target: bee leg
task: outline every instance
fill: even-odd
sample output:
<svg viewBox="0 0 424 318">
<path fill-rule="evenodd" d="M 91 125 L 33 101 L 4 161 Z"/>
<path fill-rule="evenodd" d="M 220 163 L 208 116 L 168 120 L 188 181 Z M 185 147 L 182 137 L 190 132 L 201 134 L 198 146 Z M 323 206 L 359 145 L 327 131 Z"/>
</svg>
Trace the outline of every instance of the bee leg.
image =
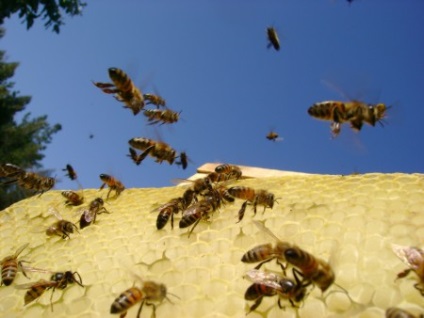
<svg viewBox="0 0 424 318">
<path fill-rule="evenodd" d="M 360 118 L 356 118 L 358 119 L 355 119 L 350 122 L 351 124 L 351 128 L 355 130 L 360 131 L 362 127 L 363 124 L 361 119 Z"/>
<path fill-rule="evenodd" d="M 258 298 L 255 302 L 249 309 L 248 313 L 246 315 L 253 311 L 257 309 L 257 307 L 261 304 L 263 297 L 264 296 L 262 296 Z"/>
<path fill-rule="evenodd" d="M 156 305 L 152 303 L 147 303 L 146 301 L 146 305 L 154 307 L 152 309 L 152 313 L 151 318 L 156 318 Z"/>
<path fill-rule="evenodd" d="M 173 230 L 174 226 L 174 214 L 175 213 L 171 212 L 171 227 Z"/>
<path fill-rule="evenodd" d="M 62 239 L 64 239 L 69 238 L 70 240 L 70 237 L 67 232 L 62 232 L 63 236 L 62 234 Z"/>
<path fill-rule="evenodd" d="M 268 259 L 259 263 L 254 269 L 258 270 L 262 265 L 271 261 L 275 258 L 272 257 Z"/>
<path fill-rule="evenodd" d="M 29 263 L 29 262 L 22 260 L 18 262 L 18 269 L 20 269 L 22 273 L 23 273 L 26 278 L 29 278 L 26 273 L 25 270 L 25 266 L 23 266 L 23 263 Z"/>
<path fill-rule="evenodd" d="M 285 276 L 286 276 L 286 274 L 287 264 L 285 267 L 277 258 L 276 262 L 281 268 Z"/>
<path fill-rule="evenodd" d="M 414 283 L 414 287 L 419 291 L 422 296 L 424 296 L 424 287 L 419 285 L 421 284 L 420 283 L 416 283 L 415 285 Z"/>
<path fill-rule="evenodd" d="M 235 223 L 237 223 L 241 222 L 242 218 L 243 219 L 245 212 L 247 204 L 248 201 L 246 201 L 242 204 L 241 208 L 238 213 L 238 222 Z"/>
<path fill-rule="evenodd" d="M 413 269 L 407 269 L 402 272 L 397 274 L 397 278 L 396 277 L 395 281 L 400 278 L 403 278 L 407 276 L 412 270 Z"/>
<path fill-rule="evenodd" d="M 120 315 L 120 318 L 122 318 L 126 317 L 127 313 L 127 311 L 126 311 Z"/>
<path fill-rule="evenodd" d="M 143 300 L 140 305 L 139 309 L 137 313 L 137 316 L 135 317 L 140 318 L 141 311 L 145 301 Z"/>
<path fill-rule="evenodd" d="M 105 187 L 106 183 L 103 183 L 99 189 L 100 190 L 101 190 Z"/>
<path fill-rule="evenodd" d="M 285 306 L 282 306 L 281 303 L 281 299 L 279 298 L 277 302 L 279 308 L 285 310 Z M 293 305 L 292 301 L 293 300 L 289 299 L 290 303 Z"/>
<path fill-rule="evenodd" d="M 189 233 L 188 234 L 188 238 L 189 238 L 194 229 L 200 221 L 201 219 L 200 217 L 194 224 L 191 229 Z"/>
<path fill-rule="evenodd" d="M 51 310 L 53 313 L 53 304 L 52 300 L 55 289 L 55 287 L 53 287 L 53 288 L 50 299 L 51 306 Z"/>
<path fill-rule="evenodd" d="M 92 82 L 96 87 L 103 88 L 114 87 L 114 84 L 108 83 L 96 82 L 92 81 Z"/>
<path fill-rule="evenodd" d="M 107 195 L 107 199 L 109 199 L 110 194 L 113 189 L 113 187 L 110 187 L 110 188 Z"/>
</svg>

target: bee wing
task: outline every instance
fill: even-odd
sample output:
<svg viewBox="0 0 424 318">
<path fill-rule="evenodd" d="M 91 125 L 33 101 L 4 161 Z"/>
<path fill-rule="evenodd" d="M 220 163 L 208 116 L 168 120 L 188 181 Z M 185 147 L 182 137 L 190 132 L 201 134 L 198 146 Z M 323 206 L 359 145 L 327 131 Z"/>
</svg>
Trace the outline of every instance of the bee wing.
<svg viewBox="0 0 424 318">
<path fill-rule="evenodd" d="M 22 264 L 21 266 L 23 270 L 23 271 L 28 272 L 35 272 L 51 274 L 55 273 L 55 272 L 50 270 L 44 269 L 28 266 Z"/>
<path fill-rule="evenodd" d="M 278 282 L 281 278 L 280 276 L 274 273 L 270 272 L 265 272 L 257 269 L 253 269 L 246 272 L 245 278 L 249 279 L 251 282 L 265 284 L 271 287 L 280 286 Z"/>
<path fill-rule="evenodd" d="M 267 228 L 266 228 L 264 224 L 256 220 L 253 220 L 253 222 L 258 228 L 260 230 L 264 232 L 270 236 L 274 239 L 279 242 L 281 242 L 281 240 L 273 233 Z"/>
<path fill-rule="evenodd" d="M 57 219 L 62 220 L 63 220 L 63 217 L 62 216 L 57 209 L 53 207 L 49 207 L 48 212 L 50 214 L 54 215 Z"/>
<path fill-rule="evenodd" d="M 392 249 L 396 256 L 412 269 L 417 269 L 422 262 L 424 262 L 424 250 L 421 249 L 416 247 L 403 246 L 395 244 L 392 244 Z"/>
<path fill-rule="evenodd" d="M 53 287 L 57 285 L 57 282 L 53 281 L 47 281 L 42 279 L 38 281 L 30 283 L 15 285 L 15 288 L 18 289 L 29 289 L 35 287 Z"/>
<path fill-rule="evenodd" d="M 30 244 L 28 243 L 25 244 L 18 248 L 14 255 L 16 257 L 21 254 L 24 249 Z"/>
</svg>

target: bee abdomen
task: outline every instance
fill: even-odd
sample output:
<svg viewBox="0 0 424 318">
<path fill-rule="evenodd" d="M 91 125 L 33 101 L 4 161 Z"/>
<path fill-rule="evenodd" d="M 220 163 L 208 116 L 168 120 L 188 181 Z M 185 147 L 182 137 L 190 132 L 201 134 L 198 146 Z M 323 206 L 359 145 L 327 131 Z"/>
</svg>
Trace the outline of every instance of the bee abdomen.
<svg viewBox="0 0 424 318">
<path fill-rule="evenodd" d="M 332 113 L 335 106 L 336 106 L 334 102 L 320 102 L 322 103 L 317 103 L 311 106 L 308 110 L 308 114 L 313 117 L 320 119 L 332 120 Z"/>
<path fill-rule="evenodd" d="M 115 300 L 111 306 L 110 314 L 114 314 L 121 313 L 126 311 L 131 307 L 136 304 L 139 300 L 143 298 L 143 294 L 141 290 L 135 287 L 134 287 L 127 290 L 118 296 Z"/>
<path fill-rule="evenodd" d="M 11 262 L 7 263 L 7 262 L 3 265 L 1 274 L 2 276 L 2 280 L 5 285 L 8 286 L 12 283 L 16 275 L 17 271 L 17 263 L 15 262 Z"/>
<path fill-rule="evenodd" d="M 272 244 L 265 244 L 256 247 L 250 250 L 243 255 L 241 261 L 247 263 L 253 263 L 273 257 L 272 254 L 273 251 Z"/>
</svg>

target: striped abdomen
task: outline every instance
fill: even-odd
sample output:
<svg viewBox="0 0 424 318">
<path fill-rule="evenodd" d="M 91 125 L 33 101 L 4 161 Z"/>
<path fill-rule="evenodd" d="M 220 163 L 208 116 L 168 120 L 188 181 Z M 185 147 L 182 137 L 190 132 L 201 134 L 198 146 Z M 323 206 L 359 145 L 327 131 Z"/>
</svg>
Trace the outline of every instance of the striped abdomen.
<svg viewBox="0 0 424 318">
<path fill-rule="evenodd" d="M 110 314 L 116 314 L 125 312 L 131 307 L 140 301 L 144 298 L 144 294 L 143 293 L 140 289 L 136 287 L 133 287 L 129 289 L 120 294 L 115 300 L 111 306 Z"/>
</svg>

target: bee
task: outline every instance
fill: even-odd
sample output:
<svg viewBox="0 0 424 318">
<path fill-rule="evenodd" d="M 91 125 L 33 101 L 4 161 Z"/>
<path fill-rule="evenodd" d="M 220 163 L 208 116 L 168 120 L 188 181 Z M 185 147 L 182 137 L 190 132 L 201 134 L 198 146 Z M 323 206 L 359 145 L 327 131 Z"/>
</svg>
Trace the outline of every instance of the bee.
<svg viewBox="0 0 424 318">
<path fill-rule="evenodd" d="M 102 190 L 107 184 L 109 188 L 109 191 L 107 195 L 107 198 L 109 198 L 109 196 L 112 190 L 114 190 L 116 192 L 115 196 L 117 197 L 119 196 L 121 192 L 125 190 L 125 187 L 120 181 L 113 177 L 109 175 L 105 174 L 100 174 L 100 176 L 99 176 L 102 182 L 103 182 L 99 190 Z"/>
<path fill-rule="evenodd" d="M 171 200 L 167 203 L 159 207 L 159 212 L 156 225 L 158 230 L 163 228 L 171 217 L 171 226 L 173 229 L 173 216 L 180 211 L 187 209 L 191 203 L 195 198 L 195 192 L 191 189 L 187 189 L 184 193 L 182 197 L 179 197 Z"/>
<path fill-rule="evenodd" d="M 63 191 L 61 192 L 62 196 L 66 198 L 65 204 L 67 205 L 71 205 L 76 206 L 81 205 L 84 201 L 84 197 L 76 192 L 69 190 L 67 191 Z"/>
<path fill-rule="evenodd" d="M 21 270 L 25 277 L 28 277 L 23 267 L 23 262 L 26 262 L 22 260 L 18 261 L 18 257 L 22 252 L 29 244 L 30 243 L 26 243 L 19 248 L 18 249 L 14 254 L 6 257 L 0 262 L 1 266 L 1 276 L 2 280 L 1 285 L 3 285 L 3 284 L 7 286 L 11 285 L 16 276 L 18 270 Z"/>
<path fill-rule="evenodd" d="M 276 201 L 273 194 L 265 190 L 256 190 L 252 188 L 243 186 L 235 186 L 228 189 L 228 193 L 232 196 L 236 198 L 246 200 L 243 204 L 239 212 L 239 217 L 238 223 L 243 219 L 247 203 L 253 205 L 254 214 L 256 214 L 256 207 L 259 205 L 264 205 L 264 210 L 267 208 L 273 208 L 274 202 Z"/>
<path fill-rule="evenodd" d="M 179 161 L 176 162 L 177 165 L 181 165 L 184 170 L 187 168 L 189 159 L 188 158 L 187 154 L 185 153 L 187 152 L 181 152 L 179 156 Z"/>
<path fill-rule="evenodd" d="M 161 283 L 157 283 L 152 281 L 145 281 L 141 288 L 136 287 L 132 287 L 128 289 L 119 295 L 114 301 L 111 306 L 110 313 L 113 314 L 120 314 L 120 318 L 122 318 L 126 316 L 128 310 L 133 306 L 139 302 L 141 302 L 139 309 L 137 313 L 137 318 L 139 318 L 144 303 L 149 306 L 153 307 L 152 317 L 156 317 L 156 307 L 155 303 L 161 303 L 165 298 L 170 301 L 167 295 L 167 289 L 165 285 Z"/>
<path fill-rule="evenodd" d="M 278 303 L 279 308 L 284 308 L 281 304 L 281 299 L 287 299 L 294 308 L 295 304 L 301 302 L 306 296 L 306 287 L 310 285 L 310 282 L 302 282 L 294 271 L 294 276 L 295 280 L 286 277 L 282 277 L 272 272 L 266 272 L 254 269 L 247 272 L 245 277 L 254 283 L 249 286 L 245 293 L 245 299 L 255 301 L 255 302 L 250 308 L 248 313 L 252 312 L 259 306 L 262 301 L 263 297 L 269 297 L 277 295 L 279 296 Z"/>
<path fill-rule="evenodd" d="M 114 84 L 108 83 L 93 82 L 94 85 L 101 89 L 104 93 L 111 94 L 115 94 L 114 97 L 119 101 L 125 104 L 124 108 L 128 108 L 132 110 L 133 114 L 136 115 L 144 108 L 145 104 L 144 98 L 141 92 L 134 84 L 130 78 L 125 72 L 120 69 L 111 67 L 113 68 L 108 68 L 109 76 Z"/>
<path fill-rule="evenodd" d="M 276 141 L 281 141 L 284 139 L 280 137 L 279 137 L 278 133 L 274 132 L 275 131 L 270 131 L 266 136 L 267 139 L 271 141 L 278 142 Z"/>
<path fill-rule="evenodd" d="M 49 281 L 42 279 L 36 282 L 21 285 L 17 285 L 16 288 L 21 289 L 28 289 L 24 297 L 24 304 L 26 305 L 39 298 L 45 291 L 49 289 L 53 289 L 50 299 L 52 311 L 53 311 L 53 306 L 52 299 L 54 292 L 56 288 L 64 290 L 69 284 L 75 283 L 84 288 L 81 277 L 78 272 L 65 271 L 67 272 L 57 272 L 52 274 Z"/>
<path fill-rule="evenodd" d="M 276 241 L 275 246 L 270 243 L 256 246 L 245 253 L 242 257 L 241 261 L 245 263 L 252 263 L 261 262 L 254 269 L 259 269 L 262 265 L 275 259 L 282 269 L 284 273 L 286 268 L 280 261 L 285 261 L 284 251 L 293 246 L 290 243 L 281 241 L 280 239 L 261 223 L 257 221 L 253 221 L 256 226 L 262 231 L 266 233 Z"/>
<path fill-rule="evenodd" d="M 386 116 L 386 112 L 388 108 L 385 104 L 381 103 L 377 104 L 369 104 L 359 101 L 351 101 L 347 102 L 335 101 L 326 101 L 318 103 L 311 106 L 308 110 L 309 115 L 318 119 L 332 121 L 331 128 L 333 136 L 336 137 L 340 132 L 342 123 L 349 122 L 353 130 L 360 131 L 364 122 L 374 127 L 377 122 L 383 126 L 383 120 Z"/>
<path fill-rule="evenodd" d="M 50 212 L 56 216 L 59 220 L 54 223 L 49 227 L 47 228 L 46 233 L 49 236 L 57 235 L 62 237 L 62 239 L 70 238 L 69 234 L 74 232 L 74 227 L 77 232 L 78 232 L 77 226 L 73 223 L 69 221 L 63 219 L 59 212 L 52 208 L 49 208 Z"/>
<path fill-rule="evenodd" d="M 284 255 L 286 262 L 290 264 L 295 267 L 292 271 L 299 273 L 305 280 L 310 281 L 316 285 L 324 292 L 332 285 L 335 280 L 335 274 L 330 265 L 325 261 L 316 257 L 300 248 L 294 245 L 289 247 L 284 250 Z M 297 270 L 299 268 L 300 272 Z"/>
<path fill-rule="evenodd" d="M 200 221 L 200 220 L 209 218 L 211 213 L 212 213 L 220 207 L 221 203 L 221 198 L 219 194 L 215 191 L 210 195 L 208 195 L 203 199 L 198 202 L 193 204 L 183 211 L 182 217 L 179 223 L 179 228 L 185 228 L 193 225 L 188 235 L 189 238 L 194 229 Z"/>
<path fill-rule="evenodd" d="M 158 108 L 162 106 L 162 107 L 166 107 L 166 101 L 161 96 L 153 94 L 143 94 L 144 99 L 146 100 L 146 104 L 152 104 L 158 107 Z"/>
<path fill-rule="evenodd" d="M 77 179 L 77 175 L 76 172 L 73 167 L 69 164 L 67 164 L 65 168 L 61 170 L 63 171 L 67 171 L 67 174 L 65 176 L 69 177 L 71 181 L 72 180 L 76 180 Z"/>
<path fill-rule="evenodd" d="M 159 213 L 157 219 L 156 225 L 158 230 L 162 229 L 166 224 L 168 221 L 170 217 L 171 219 L 171 226 L 173 229 L 174 218 L 174 214 L 178 213 L 181 209 L 182 204 L 181 203 L 182 198 L 175 198 L 166 203 L 159 207 Z"/>
<path fill-rule="evenodd" d="M 159 110 L 161 109 L 149 109 L 144 111 L 144 115 L 148 118 L 149 124 L 149 125 L 158 124 L 156 123 L 165 124 L 169 124 L 177 122 L 179 118 L 181 111 L 179 112 L 175 112 L 169 109 Z"/>
<path fill-rule="evenodd" d="M 25 174 L 18 179 L 18 185 L 24 188 L 29 190 L 33 190 L 37 192 L 41 192 L 40 195 L 46 191 L 50 190 L 55 184 L 55 179 L 51 177 L 45 177 L 40 175 L 33 172 L 25 172 Z"/>
<path fill-rule="evenodd" d="M 424 296 L 424 250 L 420 248 L 416 247 L 411 247 L 392 244 L 392 249 L 395 254 L 399 258 L 409 267 L 405 270 L 397 275 L 397 279 L 406 277 L 412 270 L 418 276 L 419 282 L 413 285 L 419 291 L 422 296 Z"/>
<path fill-rule="evenodd" d="M 280 44 L 277 32 L 276 32 L 275 28 L 271 27 L 268 27 L 267 30 L 267 35 L 269 43 L 268 42 L 267 48 L 273 47 L 275 50 L 279 51 L 280 47 Z"/>
<path fill-rule="evenodd" d="M 418 316 L 416 316 L 412 314 L 405 310 L 399 308 L 393 307 L 391 307 L 387 309 L 385 315 L 386 318 L 424 318 L 424 317 L 423 313 Z"/>
<path fill-rule="evenodd" d="M 41 192 L 40 195 L 46 191 L 50 190 L 55 184 L 55 178 L 45 177 L 33 172 L 28 172 L 18 166 L 8 163 L 7 163 L 0 166 L 0 177 L 12 178 L 2 184 L 8 184 L 17 183 L 21 187 L 25 189 L 32 190 L 37 192 Z"/>
<path fill-rule="evenodd" d="M 242 175 L 242 171 L 241 170 L 238 166 L 234 165 L 226 164 L 222 164 L 215 167 L 215 172 L 226 175 L 227 179 L 227 180 L 232 179 L 240 179 Z"/>
<path fill-rule="evenodd" d="M 87 209 L 85 209 L 81 215 L 79 225 L 80 223 L 80 229 L 82 229 L 88 226 L 92 223 L 95 223 L 97 215 L 103 213 L 111 213 L 103 206 L 104 202 L 102 198 L 95 198 L 89 205 Z"/>
<path fill-rule="evenodd" d="M 163 142 L 150 139 L 146 138 L 133 138 L 129 140 L 129 145 L 144 152 L 140 155 L 142 160 L 148 155 L 149 155 L 157 160 L 154 160 L 158 163 L 161 163 L 166 160 L 169 164 L 173 164 L 175 159 L 177 158 L 177 152 L 171 147 L 167 144 Z"/>
</svg>

